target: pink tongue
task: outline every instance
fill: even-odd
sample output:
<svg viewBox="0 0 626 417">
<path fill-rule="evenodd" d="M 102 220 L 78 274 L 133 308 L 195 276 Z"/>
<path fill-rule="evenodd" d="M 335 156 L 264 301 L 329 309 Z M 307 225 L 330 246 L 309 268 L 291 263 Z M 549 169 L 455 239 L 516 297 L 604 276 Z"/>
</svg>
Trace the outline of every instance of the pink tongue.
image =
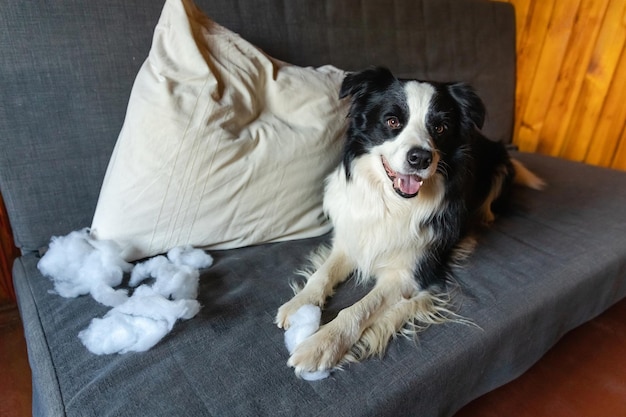
<svg viewBox="0 0 626 417">
<path fill-rule="evenodd" d="M 394 181 L 394 187 L 398 189 L 403 193 L 408 195 L 412 195 L 417 194 L 423 182 L 420 177 L 409 175 L 404 175 L 398 174 Z"/>
</svg>

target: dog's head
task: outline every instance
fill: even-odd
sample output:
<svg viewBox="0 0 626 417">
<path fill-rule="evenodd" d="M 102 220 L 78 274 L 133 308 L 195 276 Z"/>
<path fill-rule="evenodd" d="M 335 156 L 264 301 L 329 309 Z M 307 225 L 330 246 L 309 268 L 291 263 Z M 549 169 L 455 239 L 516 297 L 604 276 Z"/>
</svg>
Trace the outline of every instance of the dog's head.
<svg viewBox="0 0 626 417">
<path fill-rule="evenodd" d="M 474 131 L 482 127 L 485 116 L 485 106 L 470 86 L 462 83 L 436 83 L 397 79 L 386 68 L 374 68 L 355 73 L 351 73 L 346 76 L 341 87 L 340 98 L 351 96 L 351 103 L 348 116 L 350 120 L 344 157 L 344 164 L 347 175 L 351 176 L 351 165 L 354 160 L 366 154 L 380 158 L 379 172 L 387 177 L 397 194 L 405 198 L 410 198 L 417 195 L 424 181 L 438 173 L 445 175 L 456 158 L 462 155 Z"/>
</svg>

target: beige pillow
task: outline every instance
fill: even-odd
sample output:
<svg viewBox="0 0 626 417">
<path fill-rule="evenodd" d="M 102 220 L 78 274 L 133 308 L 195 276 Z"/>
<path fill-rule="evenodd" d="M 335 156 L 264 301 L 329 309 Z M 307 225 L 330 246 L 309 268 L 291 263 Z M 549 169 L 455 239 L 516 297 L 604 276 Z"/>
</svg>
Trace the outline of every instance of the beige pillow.
<svg viewBox="0 0 626 417">
<path fill-rule="evenodd" d="M 213 22 L 187 0 L 167 0 L 156 28 L 149 56 L 139 71 L 131 93 L 125 121 L 107 169 L 92 225 L 96 238 L 116 240 L 123 248 L 126 260 L 134 260 L 165 252 L 173 247 L 184 245 L 217 249 L 225 249 L 319 235 L 331 230 L 322 210 L 323 179 L 338 162 L 345 125 L 346 105 L 337 98 L 344 72 L 332 67 L 302 68 L 273 59 L 237 35 Z"/>
</svg>

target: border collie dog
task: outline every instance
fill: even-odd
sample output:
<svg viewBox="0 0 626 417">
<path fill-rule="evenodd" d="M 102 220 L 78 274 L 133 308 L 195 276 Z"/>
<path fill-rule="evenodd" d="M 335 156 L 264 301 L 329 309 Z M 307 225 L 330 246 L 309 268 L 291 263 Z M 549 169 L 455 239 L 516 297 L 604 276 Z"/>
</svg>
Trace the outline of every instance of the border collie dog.
<svg viewBox="0 0 626 417">
<path fill-rule="evenodd" d="M 314 267 L 304 287 L 277 311 L 276 324 L 288 329 L 290 316 L 306 303 L 322 307 L 337 285 L 353 275 L 361 281 L 374 280 L 373 288 L 360 300 L 339 312 L 336 318 L 324 325 L 295 349 L 288 362 L 297 373 L 332 369 L 348 361 L 357 361 L 373 355 L 382 355 L 390 339 L 399 331 L 409 335 L 431 324 L 452 320 L 465 321 L 450 310 L 447 286 L 453 266 L 471 251 L 473 244 L 471 233 L 475 226 L 493 221 L 493 209 L 505 196 L 513 181 L 539 190 L 543 182 L 518 162 L 510 158 L 504 145 L 485 138 L 481 133 L 486 107 L 471 87 L 462 83 L 436 83 L 397 79 L 386 68 L 372 68 L 345 76 L 339 98 L 350 97 L 349 122 L 342 163 L 327 179 L 323 206 L 334 226 L 332 245 L 319 250 L 313 258 Z"/>
</svg>

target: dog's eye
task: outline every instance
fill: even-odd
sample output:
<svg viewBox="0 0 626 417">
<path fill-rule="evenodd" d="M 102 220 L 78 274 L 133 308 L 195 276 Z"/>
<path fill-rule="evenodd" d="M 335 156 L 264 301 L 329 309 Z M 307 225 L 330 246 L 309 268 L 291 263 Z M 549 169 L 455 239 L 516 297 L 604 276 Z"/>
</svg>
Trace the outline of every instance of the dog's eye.
<svg viewBox="0 0 626 417">
<path fill-rule="evenodd" d="M 399 120 L 396 116 L 392 116 L 386 119 L 386 124 L 392 129 L 397 129 L 401 128 L 401 124 Z"/>
<path fill-rule="evenodd" d="M 438 124 L 440 125 L 435 126 L 435 132 L 440 135 L 444 133 L 447 129 L 447 125 L 443 124 Z"/>
</svg>

